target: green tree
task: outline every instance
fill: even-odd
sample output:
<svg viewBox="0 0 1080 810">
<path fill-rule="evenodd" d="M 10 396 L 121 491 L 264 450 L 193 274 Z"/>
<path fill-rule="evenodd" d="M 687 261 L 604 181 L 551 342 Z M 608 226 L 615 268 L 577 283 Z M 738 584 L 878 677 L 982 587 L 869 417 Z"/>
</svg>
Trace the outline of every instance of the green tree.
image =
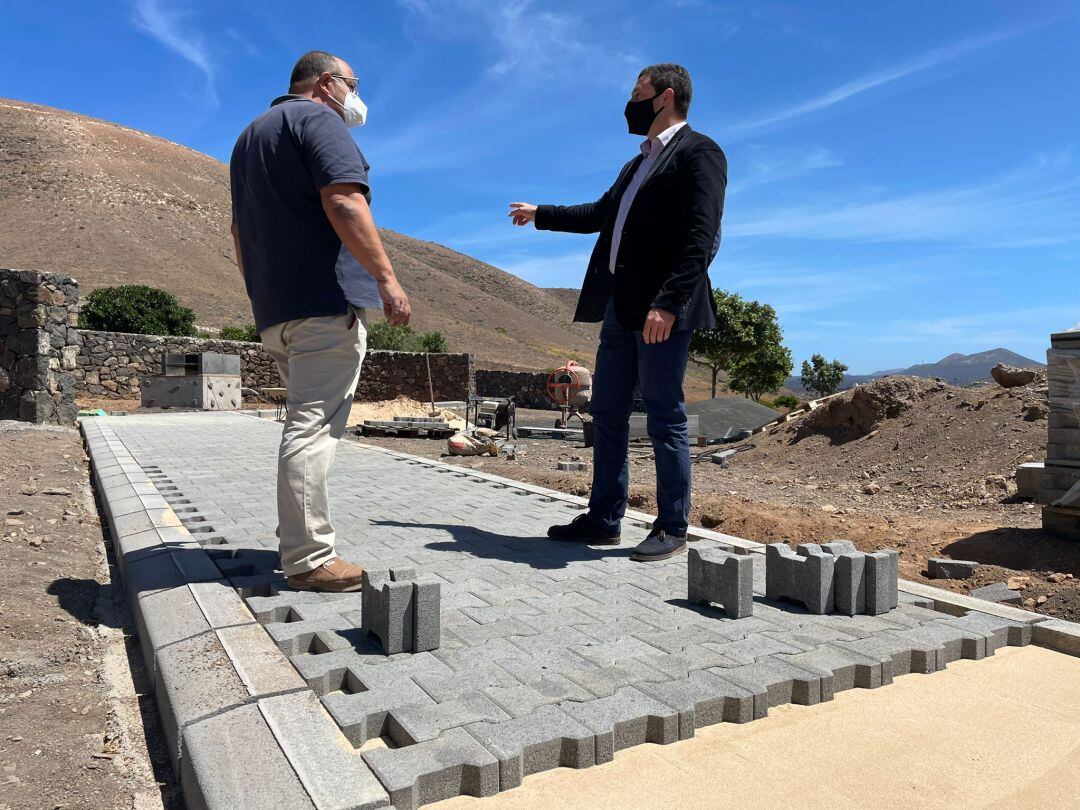
<svg viewBox="0 0 1080 810">
<path fill-rule="evenodd" d="M 815 392 L 822 396 L 827 396 L 835 393 L 843 381 L 844 375 L 849 368 L 838 360 L 826 361 L 822 354 L 814 354 L 809 362 L 803 360 L 800 381 L 802 386 L 807 390 Z"/>
<path fill-rule="evenodd" d="M 790 353 L 781 346 L 782 334 L 773 306 L 751 300 L 744 300 L 740 295 L 716 289 L 712 291 L 717 311 L 717 325 L 715 329 L 696 330 L 691 337 L 689 360 L 710 369 L 712 377 L 712 397 L 716 396 L 718 375 L 722 370 L 735 379 L 737 366 L 743 369 L 737 377 L 740 387 L 736 388 L 729 379 L 729 387 L 751 395 L 750 391 L 758 392 L 755 398 L 766 392 L 780 387 L 791 369 Z M 768 383 L 775 379 L 778 368 L 783 366 L 786 356 L 787 368 L 779 382 L 770 387 Z"/>
<path fill-rule="evenodd" d="M 241 327 L 233 326 L 226 326 L 222 327 L 219 333 L 219 338 L 225 340 L 231 340 L 247 342 L 261 342 L 261 337 L 253 324 L 249 324 Z"/>
<path fill-rule="evenodd" d="M 181 305 L 169 292 L 144 285 L 124 285 L 101 288 L 90 293 L 82 304 L 79 317 L 79 327 L 83 329 L 157 335 L 194 336 L 195 312 Z"/>
<path fill-rule="evenodd" d="M 799 408 L 801 403 L 797 397 L 788 394 L 786 395 L 779 396 L 772 400 L 770 407 L 777 408 L 785 408 L 792 410 Z"/>
<path fill-rule="evenodd" d="M 394 326 L 384 320 L 379 320 L 367 328 L 367 346 L 369 350 L 378 350 L 429 353 L 447 352 L 447 341 L 441 333 L 434 331 L 417 334 L 409 326 Z"/>
<path fill-rule="evenodd" d="M 731 390 L 739 392 L 756 401 L 760 401 L 763 394 L 774 391 L 782 387 L 793 367 L 793 363 L 790 350 L 778 343 L 773 343 L 761 347 L 751 353 L 736 358 L 731 369 L 728 385 Z"/>
</svg>

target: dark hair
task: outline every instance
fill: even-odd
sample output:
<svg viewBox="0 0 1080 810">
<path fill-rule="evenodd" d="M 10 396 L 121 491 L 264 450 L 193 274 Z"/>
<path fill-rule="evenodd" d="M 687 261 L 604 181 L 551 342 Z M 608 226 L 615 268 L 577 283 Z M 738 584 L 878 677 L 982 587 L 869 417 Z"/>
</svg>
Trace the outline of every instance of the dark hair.
<svg viewBox="0 0 1080 810">
<path fill-rule="evenodd" d="M 323 51 L 309 51 L 301 56 L 294 66 L 290 79 L 290 93 L 298 90 L 307 82 L 318 77 L 325 72 L 336 73 L 340 70 L 339 61 L 334 55 Z"/>
<path fill-rule="evenodd" d="M 683 66 L 672 63 L 662 63 L 647 67 L 640 72 L 639 77 L 646 76 L 658 95 L 670 88 L 674 94 L 674 105 L 676 112 L 685 117 L 688 113 L 692 97 L 692 87 L 690 75 Z"/>
</svg>

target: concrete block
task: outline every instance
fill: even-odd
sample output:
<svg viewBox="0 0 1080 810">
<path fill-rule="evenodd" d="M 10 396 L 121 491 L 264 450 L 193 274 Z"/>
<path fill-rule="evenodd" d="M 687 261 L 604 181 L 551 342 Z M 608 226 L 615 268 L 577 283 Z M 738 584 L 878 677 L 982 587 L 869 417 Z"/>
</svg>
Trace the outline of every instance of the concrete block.
<svg viewBox="0 0 1080 810">
<path fill-rule="evenodd" d="M 374 749 L 364 753 L 363 757 L 388 792 L 392 805 L 399 810 L 414 810 L 424 804 L 451 798 L 462 794 L 480 797 L 495 795 L 500 787 L 499 760 L 463 728 L 455 728 L 434 740 L 399 749 Z"/>
<path fill-rule="evenodd" d="M 567 702 L 560 707 L 574 719 L 589 729 L 595 736 L 595 752 L 597 765 L 612 760 L 616 751 L 648 742 L 668 744 L 679 740 L 679 718 L 676 710 L 644 694 L 635 687 L 623 687 L 611 696 L 583 702 Z"/>
<path fill-rule="evenodd" d="M 181 640 L 193 637 L 208 631 L 210 627 L 190 590 L 185 586 L 150 593 L 142 598 L 130 603 L 133 611 L 140 645 L 150 678 L 155 678 L 157 651 Z"/>
<path fill-rule="evenodd" d="M 403 706 L 390 711 L 387 720 L 387 733 L 398 746 L 407 746 L 435 739 L 450 729 L 482 721 L 494 722 L 509 719 L 509 715 L 482 693 L 474 692 L 430 706 Z"/>
<path fill-rule="evenodd" d="M 989 634 L 994 637 L 993 650 L 1006 646 L 1026 646 L 1032 642 L 1032 624 L 972 611 L 961 617 L 953 617 L 940 620 L 948 625 L 969 630 L 975 633 Z M 992 654 L 991 642 L 988 641 L 987 654 Z"/>
<path fill-rule="evenodd" d="M 888 612 L 898 606 L 899 554 L 896 550 L 882 550 L 866 554 L 866 613 L 870 615 L 880 615 Z"/>
<path fill-rule="evenodd" d="M 722 722 L 745 723 L 755 718 L 755 702 L 753 694 L 718 674 L 720 669 L 691 671 L 686 679 L 657 682 L 641 682 L 635 687 L 641 692 L 676 710 L 679 715 L 679 737 L 684 740 L 693 737 L 696 729 Z"/>
<path fill-rule="evenodd" d="M 413 652 L 431 651 L 440 647 L 441 627 L 441 586 L 438 582 L 427 580 L 416 581 L 414 588 L 414 605 Z"/>
<path fill-rule="evenodd" d="M 306 691 L 267 698 L 258 701 L 259 709 L 290 764 L 316 806 L 322 810 L 372 810 L 389 806 L 389 795 L 357 751 L 353 749 L 313 694 Z"/>
<path fill-rule="evenodd" d="M 344 615 L 336 614 L 316 620 L 265 624 L 265 630 L 284 653 L 290 657 L 310 652 L 325 652 L 350 646 L 353 639 L 342 636 L 343 632 L 358 631 L 353 622 Z"/>
<path fill-rule="evenodd" d="M 831 694 L 856 688 L 873 689 L 889 683 L 892 679 L 891 659 L 887 666 L 881 658 L 862 654 L 850 648 L 842 647 L 834 643 L 827 643 L 810 651 L 784 657 L 787 661 L 810 671 L 828 673 L 831 682 L 828 690 Z"/>
<path fill-rule="evenodd" d="M 865 555 L 857 551 L 841 550 L 840 543 L 830 543 L 823 546 L 823 551 L 833 555 L 835 559 L 834 570 L 834 600 L 835 612 L 847 616 L 854 616 L 865 612 L 866 600 L 865 571 Z"/>
<path fill-rule="evenodd" d="M 202 718 L 245 703 L 250 696 L 249 691 L 234 669 L 228 656 L 215 633 L 208 631 L 194 637 L 176 642 L 158 651 L 155 684 L 155 696 L 162 722 L 163 733 L 174 762 L 178 762 L 181 756 L 181 735 L 185 726 Z"/>
<path fill-rule="evenodd" d="M 194 582 L 188 586 L 209 625 L 214 629 L 244 624 L 254 624 L 254 617 L 229 583 L 219 580 L 207 582 Z"/>
<path fill-rule="evenodd" d="M 795 591 L 794 597 L 803 603 L 810 612 L 818 615 L 832 613 L 834 605 L 834 579 L 835 559 L 832 555 L 826 554 L 816 544 L 802 544 L 797 550 L 798 562 L 793 563 L 793 579 Z"/>
<path fill-rule="evenodd" d="M 306 684 L 292 664 L 273 643 L 260 625 L 250 623 L 217 629 L 216 634 L 238 675 L 252 696 L 304 688 Z"/>
<path fill-rule="evenodd" d="M 432 707 L 436 705 L 433 699 L 409 678 L 398 678 L 392 685 L 359 691 L 335 691 L 322 697 L 323 704 L 353 746 L 360 747 L 369 740 L 377 738 L 388 733 L 388 714 L 403 707 L 416 706 Z"/>
<path fill-rule="evenodd" d="M 440 584 L 433 581 L 417 582 L 415 568 L 396 568 L 388 571 L 364 571 L 362 593 L 362 627 L 370 634 L 379 639 L 386 654 L 391 655 L 403 652 L 420 652 L 438 649 L 440 633 Z"/>
<path fill-rule="evenodd" d="M 521 686 L 521 682 L 497 664 L 485 661 L 475 668 L 461 673 L 453 673 L 440 663 L 440 670 L 426 673 L 419 673 L 412 676 L 418 685 L 435 700 L 441 702 L 454 699 L 468 693 L 481 691 L 489 687 L 500 687 Z"/>
<path fill-rule="evenodd" d="M 721 676 L 757 696 L 756 716 L 763 716 L 759 701 L 764 700 L 767 707 L 788 704 L 813 705 L 823 701 L 821 675 L 775 657 L 768 657 L 754 663 L 720 671 Z"/>
<path fill-rule="evenodd" d="M 654 682 L 666 680 L 667 676 L 663 673 L 650 667 L 640 659 L 620 666 L 611 666 L 570 671 L 563 673 L 563 677 L 583 688 L 596 697 L 605 697 L 613 695 L 617 690 L 625 686 L 632 686 L 647 681 Z"/>
<path fill-rule="evenodd" d="M 588 468 L 588 463 L 581 461 L 561 461 L 557 461 L 557 468 L 559 471 L 582 472 L 586 471 Z"/>
<path fill-rule="evenodd" d="M 736 555 L 715 548 L 702 550 L 691 548 L 688 555 L 688 600 L 697 603 L 713 603 L 722 605 L 726 614 L 737 619 L 751 616 L 753 608 L 753 562 L 749 555 Z"/>
<path fill-rule="evenodd" d="M 929 558 L 927 562 L 927 571 L 930 578 L 937 579 L 966 579 L 972 577 L 979 565 L 977 561 L 955 560 L 944 558 Z"/>
<path fill-rule="evenodd" d="M 904 674 L 928 674 L 944 668 L 945 649 L 938 643 L 925 643 L 903 638 L 891 633 L 882 633 L 870 637 L 847 642 L 835 642 L 838 647 L 851 650 L 869 658 L 889 661 L 890 679 Z"/>
<path fill-rule="evenodd" d="M 481 691 L 511 717 L 520 717 L 532 714 L 541 707 L 569 700 L 579 701 L 592 699 L 594 695 L 565 676 L 558 674 L 548 674 L 527 684 L 489 686 Z"/>
<path fill-rule="evenodd" d="M 938 669 L 943 669 L 946 665 L 962 658 L 980 660 L 987 655 L 987 634 L 980 631 L 972 631 L 957 627 L 950 627 L 941 622 L 935 622 L 896 632 L 897 636 L 932 646 L 942 647 L 942 651 L 938 656 Z"/>
<path fill-rule="evenodd" d="M 794 583 L 790 561 L 796 556 L 786 543 L 774 543 L 767 546 L 765 551 L 766 561 L 766 598 L 772 601 L 779 601 L 790 597 L 794 592 Z"/>
<path fill-rule="evenodd" d="M 234 808 L 259 808 L 282 807 L 299 810 L 315 810 L 315 806 L 281 749 L 257 706 L 252 704 L 206 718 L 185 728 L 180 778 L 185 805 L 192 810 L 230 810 Z"/>
<path fill-rule="evenodd" d="M 466 730 L 499 760 L 499 790 L 507 790 L 521 785 L 525 776 L 558 767 L 585 768 L 595 764 L 595 746 L 593 733 L 556 706 L 545 706 L 528 715 L 497 723 L 480 723 L 467 726 Z"/>
<path fill-rule="evenodd" d="M 1038 497 L 1042 484 L 1044 462 L 1031 462 L 1019 465 L 1016 471 L 1015 477 L 1017 488 L 1017 497 L 1034 500 Z"/>
<path fill-rule="evenodd" d="M 993 584 L 974 589 L 968 594 L 974 598 L 996 603 L 1014 604 L 1018 605 L 1022 604 L 1022 597 L 1019 591 L 1010 590 L 1005 583 L 993 583 Z"/>
<path fill-rule="evenodd" d="M 1063 620 L 1050 619 L 1036 624 L 1032 627 L 1032 641 L 1039 646 L 1046 647 L 1069 655 L 1080 656 L 1080 624 Z"/>
</svg>

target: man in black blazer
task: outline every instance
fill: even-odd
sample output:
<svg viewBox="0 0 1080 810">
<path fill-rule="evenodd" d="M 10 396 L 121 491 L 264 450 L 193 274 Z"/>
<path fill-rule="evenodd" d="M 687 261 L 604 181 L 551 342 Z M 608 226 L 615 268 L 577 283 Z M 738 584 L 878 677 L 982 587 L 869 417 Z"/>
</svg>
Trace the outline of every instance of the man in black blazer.
<svg viewBox="0 0 1080 810">
<path fill-rule="evenodd" d="M 642 70 L 625 111 L 630 134 L 647 136 L 640 153 L 624 166 L 612 187 L 596 202 L 572 206 L 512 204 L 509 216 L 518 227 L 533 221 L 536 229 L 598 234 L 575 313 L 575 321 L 603 322 L 596 362 L 591 412 L 595 429 L 593 482 L 588 511 L 568 525 L 550 527 L 548 535 L 555 540 L 617 546 L 627 502 L 629 421 L 636 387 L 640 386 L 655 455 L 658 516 L 649 537 L 634 550 L 634 560 L 661 560 L 685 551 L 691 491 L 691 463 L 682 385 L 692 330 L 716 326 L 708 269 L 719 245 L 727 173 L 726 156 L 711 138 L 692 130 L 686 121 L 692 91 L 689 73 L 680 65 L 660 64 Z"/>
</svg>

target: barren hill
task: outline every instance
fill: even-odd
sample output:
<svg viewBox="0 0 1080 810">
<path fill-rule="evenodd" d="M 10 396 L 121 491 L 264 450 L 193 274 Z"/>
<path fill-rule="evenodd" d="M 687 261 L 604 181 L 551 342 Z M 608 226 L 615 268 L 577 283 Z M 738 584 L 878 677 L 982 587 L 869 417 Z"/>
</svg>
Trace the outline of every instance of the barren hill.
<svg viewBox="0 0 1080 810">
<path fill-rule="evenodd" d="M 101 286 L 140 282 L 165 289 L 196 312 L 199 325 L 211 327 L 249 323 L 252 318 L 228 232 L 230 213 L 228 167 L 209 156 L 142 132 L 57 109 L 0 98 L 0 262 L 0 266 L 57 272 L 77 277 L 84 294 Z M 481 364 L 543 368 L 569 358 L 585 360 L 594 354 L 597 327 L 572 323 L 572 297 L 566 290 L 545 291 L 499 269 L 439 245 L 384 230 L 386 248 L 413 304 L 415 329 L 442 331 L 454 350 L 474 352 Z"/>
</svg>

